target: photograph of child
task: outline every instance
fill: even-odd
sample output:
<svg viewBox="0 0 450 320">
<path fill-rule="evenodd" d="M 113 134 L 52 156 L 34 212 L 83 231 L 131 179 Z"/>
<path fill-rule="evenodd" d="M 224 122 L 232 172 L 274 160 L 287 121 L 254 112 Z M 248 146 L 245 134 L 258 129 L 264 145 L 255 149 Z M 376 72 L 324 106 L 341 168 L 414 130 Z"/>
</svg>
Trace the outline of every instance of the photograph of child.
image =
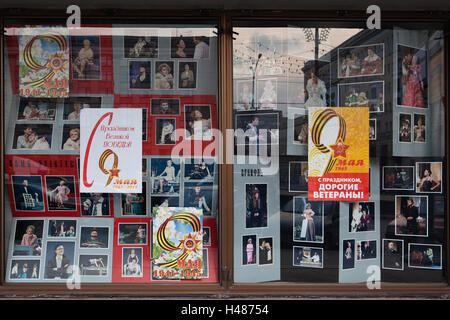
<svg viewBox="0 0 450 320">
<path fill-rule="evenodd" d="M 43 211 L 44 209 L 43 189 L 42 184 L 42 180 L 41 176 L 12 176 L 12 185 L 14 197 L 15 209 L 19 211 Z"/>
<path fill-rule="evenodd" d="M 428 196 L 403 196 L 395 195 L 395 235 L 412 236 L 421 236 L 425 237 L 428 236 Z"/>
<path fill-rule="evenodd" d="M 256 248 L 257 242 L 256 235 L 244 235 L 242 238 L 242 258 L 243 258 L 242 262 L 243 266 L 247 265 L 256 264 Z"/>
<path fill-rule="evenodd" d="M 74 176 L 46 176 L 45 179 L 47 191 L 47 202 L 49 211 L 71 211 L 76 210 L 76 204 L 77 200 L 75 192 L 75 180 Z"/>
<path fill-rule="evenodd" d="M 48 99 L 26 98 L 22 97 L 20 99 L 17 120 L 42 120 L 51 121 L 55 120 L 56 110 L 56 101 Z"/>
<path fill-rule="evenodd" d="M 72 72 L 72 79 L 83 80 L 97 80 L 101 79 L 100 36 L 73 36 L 70 38 L 71 60 L 73 69 Z"/>
<path fill-rule="evenodd" d="M 14 239 L 14 245 L 13 256 L 40 256 L 42 252 L 42 244 L 44 221 L 42 220 L 17 220 L 16 223 Z"/>
<path fill-rule="evenodd" d="M 317 201 L 310 201 L 305 197 L 294 197 L 293 227 L 293 241 L 324 243 L 323 233 L 325 231 L 323 230 L 324 208 L 323 202 Z"/>
<path fill-rule="evenodd" d="M 267 204 L 267 184 L 246 184 L 246 228 L 263 228 L 267 227 Z"/>
</svg>

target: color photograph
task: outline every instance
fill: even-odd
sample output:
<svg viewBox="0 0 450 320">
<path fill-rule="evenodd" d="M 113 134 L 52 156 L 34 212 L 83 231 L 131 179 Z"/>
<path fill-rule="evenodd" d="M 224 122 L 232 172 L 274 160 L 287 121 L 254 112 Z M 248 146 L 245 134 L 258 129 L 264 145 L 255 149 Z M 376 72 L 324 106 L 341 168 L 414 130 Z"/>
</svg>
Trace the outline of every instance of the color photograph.
<svg viewBox="0 0 450 320">
<path fill-rule="evenodd" d="M 397 195 L 395 197 L 395 235 L 410 236 L 415 236 L 428 237 L 428 225 L 429 221 L 428 216 L 428 196 L 419 196 Z"/>
<path fill-rule="evenodd" d="M 350 202 L 349 205 L 349 232 L 356 232 L 375 231 L 375 202 Z"/>
<path fill-rule="evenodd" d="M 25 120 L 32 121 L 36 120 L 49 121 L 54 121 L 56 114 L 56 100 L 45 99 L 31 98 L 27 98 L 21 97 L 20 99 L 17 120 Z"/>
<path fill-rule="evenodd" d="M 149 89 L 152 87 L 151 74 L 151 68 L 152 64 L 151 61 L 135 61 L 129 60 L 129 89 Z"/>
<path fill-rule="evenodd" d="M 243 266 L 255 264 L 257 263 L 256 258 L 256 253 L 257 239 L 256 235 L 244 235 L 242 238 L 242 264 Z"/>
<path fill-rule="evenodd" d="M 414 166 L 383 166 L 383 190 L 414 190 Z"/>
<path fill-rule="evenodd" d="M 416 162 L 416 193 L 442 193 L 442 162 Z"/>
<path fill-rule="evenodd" d="M 380 44 L 376 44 L 348 47 L 338 48 L 338 78 L 347 78 L 369 76 L 384 75 L 384 44 Z"/>
<path fill-rule="evenodd" d="M 442 270 L 442 245 L 426 244 L 408 243 L 408 266 L 411 268 L 420 268 L 427 269 Z"/>
<path fill-rule="evenodd" d="M 267 209 L 268 203 L 267 184 L 246 184 L 246 228 L 266 228 L 268 225 Z"/>
<path fill-rule="evenodd" d="M 321 248 L 306 247 L 298 246 L 293 246 L 293 266 L 296 267 L 322 268 L 323 268 L 323 249 Z"/>
<path fill-rule="evenodd" d="M 47 192 L 47 202 L 49 211 L 73 211 L 77 209 L 77 200 L 75 188 L 75 176 L 45 176 L 45 180 Z"/>
<path fill-rule="evenodd" d="M 324 241 L 324 203 L 319 201 L 308 201 L 307 197 L 294 197 L 293 227 L 293 241 L 323 243 Z"/>
<path fill-rule="evenodd" d="M 70 36 L 71 53 L 72 79 L 81 80 L 97 80 L 101 79 L 101 64 L 100 41 L 100 36 Z"/>
<path fill-rule="evenodd" d="M 380 112 L 384 112 L 384 81 L 373 81 L 371 82 L 348 83 L 342 84 L 338 84 L 339 90 L 339 105 L 349 107 L 369 107 L 369 111 L 372 113 Z"/>
<path fill-rule="evenodd" d="M 392 270 L 404 270 L 404 241 L 402 240 L 387 239 L 383 239 L 383 261 L 382 268 Z"/>
<path fill-rule="evenodd" d="M 40 256 L 42 252 L 42 243 L 44 231 L 43 232 L 44 224 L 44 220 L 37 220 L 19 219 L 16 220 L 14 240 L 13 256 Z"/>
<path fill-rule="evenodd" d="M 159 49 L 158 44 L 158 37 L 154 36 L 123 36 L 124 48 L 124 58 L 158 58 L 158 53 Z"/>
<path fill-rule="evenodd" d="M 15 209 L 18 211 L 44 211 L 44 200 L 43 195 L 42 176 L 12 176 L 12 185 L 14 197 Z"/>
</svg>

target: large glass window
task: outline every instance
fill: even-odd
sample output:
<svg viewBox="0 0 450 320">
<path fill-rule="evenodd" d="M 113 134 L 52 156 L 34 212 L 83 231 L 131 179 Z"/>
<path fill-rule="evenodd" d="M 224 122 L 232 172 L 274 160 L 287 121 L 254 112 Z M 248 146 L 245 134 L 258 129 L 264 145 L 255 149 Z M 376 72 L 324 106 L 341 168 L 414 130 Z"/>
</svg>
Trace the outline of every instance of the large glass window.
<svg viewBox="0 0 450 320">
<path fill-rule="evenodd" d="M 6 229 L 4 235 L 7 255 L 6 282 L 53 283 L 76 277 L 81 283 L 166 283 L 170 280 L 197 282 L 218 282 L 217 218 L 218 214 L 218 169 L 214 153 L 205 156 L 203 150 L 213 142 L 213 130 L 218 128 L 217 96 L 218 80 L 218 43 L 215 23 L 193 24 L 93 24 L 70 30 L 59 23 L 32 24 L 28 21 L 7 21 L 6 28 L 4 64 L 5 90 L 5 181 L 6 185 L 5 210 Z M 86 108 L 137 108 L 142 110 L 142 163 L 137 169 L 142 172 L 142 193 L 84 193 L 80 191 L 80 130 L 82 136 L 84 123 L 80 123 L 80 113 Z M 172 218 L 163 228 L 158 209 L 166 207 L 191 207 L 203 210 L 199 220 L 192 221 Z M 201 264 L 185 265 L 186 254 L 200 257 Z M 182 236 L 191 234 L 196 239 L 194 247 Z M 161 235 L 170 245 L 164 247 L 156 239 Z M 160 266 L 176 261 L 170 272 Z M 58 75 L 61 80 L 52 82 Z"/>
<path fill-rule="evenodd" d="M 234 128 L 244 133 L 244 138 L 236 140 L 234 172 L 234 281 L 240 283 L 278 281 L 359 283 L 369 279 L 387 282 L 443 282 L 446 269 L 445 216 L 445 130 L 443 101 L 444 93 L 444 45 L 441 27 L 412 28 L 397 26 L 380 30 L 334 25 L 283 25 L 268 27 L 245 22 L 236 22 L 234 28 L 233 54 Z M 310 107 L 361 107 L 369 110 L 370 180 L 369 201 L 310 201 L 308 194 L 308 139 L 314 139 L 308 121 Z"/>
</svg>

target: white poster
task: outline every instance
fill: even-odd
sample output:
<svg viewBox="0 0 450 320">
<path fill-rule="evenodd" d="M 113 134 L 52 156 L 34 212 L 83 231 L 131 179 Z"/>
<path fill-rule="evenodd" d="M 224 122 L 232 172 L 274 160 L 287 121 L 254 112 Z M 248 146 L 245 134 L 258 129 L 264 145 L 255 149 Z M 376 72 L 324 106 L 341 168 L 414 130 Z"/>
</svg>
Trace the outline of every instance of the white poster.
<svg viewBox="0 0 450 320">
<path fill-rule="evenodd" d="M 123 193 L 142 193 L 142 109 L 101 109 L 82 109 L 80 116 L 80 192 Z"/>
</svg>

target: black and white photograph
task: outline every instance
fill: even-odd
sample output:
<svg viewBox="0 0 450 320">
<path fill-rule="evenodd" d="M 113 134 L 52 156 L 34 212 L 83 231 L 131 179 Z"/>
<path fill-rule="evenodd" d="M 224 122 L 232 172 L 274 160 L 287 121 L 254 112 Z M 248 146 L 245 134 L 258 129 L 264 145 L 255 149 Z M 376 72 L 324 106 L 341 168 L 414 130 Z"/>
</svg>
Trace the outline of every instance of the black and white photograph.
<svg viewBox="0 0 450 320">
<path fill-rule="evenodd" d="M 305 162 L 299 162 L 289 162 L 289 192 L 308 192 L 308 162 L 304 161 Z"/>
<path fill-rule="evenodd" d="M 24 176 L 14 175 L 11 178 L 14 197 L 15 210 L 20 211 L 44 211 L 44 202 L 43 193 L 42 176 Z"/>
<path fill-rule="evenodd" d="M 383 166 L 383 182 L 382 186 L 383 190 L 414 190 L 414 166 Z"/>
<path fill-rule="evenodd" d="M 213 182 L 185 182 L 184 187 L 184 207 L 193 207 L 203 209 L 203 216 L 211 216 L 213 212 Z"/>
<path fill-rule="evenodd" d="M 348 232 L 356 232 L 375 231 L 375 202 L 349 202 L 349 225 Z"/>
<path fill-rule="evenodd" d="M 274 257 L 273 250 L 273 238 L 271 237 L 266 237 L 262 238 L 258 238 L 258 257 L 259 265 L 268 265 L 273 264 L 273 255 Z"/>
<path fill-rule="evenodd" d="M 293 143 L 295 144 L 306 145 L 308 144 L 308 116 L 304 114 L 294 114 L 293 124 L 294 122 L 293 128 L 294 132 L 293 135 L 294 139 Z"/>
<path fill-rule="evenodd" d="M 413 138 L 413 142 L 418 143 L 425 143 L 426 141 L 426 115 L 422 114 L 414 114 L 414 123 Z"/>
<path fill-rule="evenodd" d="M 180 188 L 180 183 L 181 167 L 180 163 L 175 163 L 169 156 L 164 158 L 151 158 L 151 181 L 152 187 L 151 193 L 152 195 L 169 196 L 178 196 Z"/>
<path fill-rule="evenodd" d="M 396 239 L 383 239 L 383 261 L 382 268 L 392 270 L 404 270 L 404 241 Z"/>
<path fill-rule="evenodd" d="M 80 248 L 84 248 L 95 249 L 99 248 L 104 249 L 108 248 L 109 233 L 110 231 L 108 227 L 86 227 L 82 226 L 80 232 Z"/>
<path fill-rule="evenodd" d="M 412 141 L 412 116 L 413 115 L 409 114 L 400 113 L 399 116 L 399 130 L 398 134 L 400 143 L 411 143 Z"/>
<path fill-rule="evenodd" d="M 137 244 L 142 244 L 144 245 L 148 243 L 148 232 L 147 223 L 118 223 L 118 245 Z"/>
<path fill-rule="evenodd" d="M 155 131 L 156 129 L 155 135 L 156 145 L 175 145 L 176 141 L 176 118 L 155 118 Z"/>
<path fill-rule="evenodd" d="M 40 277 L 40 260 L 21 260 L 11 259 L 11 269 L 9 273 L 9 280 L 21 280 L 25 281 L 30 280 L 38 280 Z"/>
<path fill-rule="evenodd" d="M 75 241 L 47 241 L 46 253 L 45 260 L 45 272 L 44 279 L 54 279 L 56 280 L 67 279 L 72 275 L 73 271 L 75 247 Z"/>
<path fill-rule="evenodd" d="M 163 90 L 174 89 L 175 80 L 174 73 L 175 75 L 174 65 L 174 61 L 155 61 L 154 84 L 154 90 Z"/>
<path fill-rule="evenodd" d="M 106 193 L 80 193 L 81 215 L 84 216 L 88 216 L 97 217 L 106 216 L 110 216 L 110 195 Z"/>
<path fill-rule="evenodd" d="M 171 38 L 171 57 L 177 59 L 189 58 L 198 59 L 209 59 L 210 50 L 209 45 L 209 37 L 199 35 L 195 36 L 179 35 Z"/>
<path fill-rule="evenodd" d="M 101 59 L 100 40 L 100 36 L 71 36 L 70 40 L 72 75 L 72 79 L 81 80 L 97 80 L 101 79 Z"/>
<path fill-rule="evenodd" d="M 310 247 L 298 246 L 293 246 L 293 266 L 296 267 L 322 268 L 323 268 L 323 249 L 321 248 Z"/>
<path fill-rule="evenodd" d="M 258 79 L 256 82 L 256 87 L 257 109 L 260 110 L 277 109 L 277 78 L 269 78 L 267 79 Z"/>
<path fill-rule="evenodd" d="M 246 235 L 242 236 L 242 266 L 256 264 L 257 262 L 257 254 L 256 256 L 258 242 L 257 244 L 257 239 L 256 235 Z"/>
<path fill-rule="evenodd" d="M 40 256 L 42 252 L 42 242 L 44 231 L 44 220 L 17 219 L 15 227 L 14 241 L 13 256 Z"/>
<path fill-rule="evenodd" d="M 79 257 L 79 274 L 83 276 L 107 276 L 108 272 L 109 255 L 89 255 L 81 254 Z"/>
<path fill-rule="evenodd" d="M 212 140 L 213 136 L 212 127 L 212 122 L 211 105 L 185 105 L 184 110 L 186 135 L 186 139 L 199 140 Z"/>
<path fill-rule="evenodd" d="M 147 36 L 144 35 L 140 36 L 123 36 L 124 48 L 124 58 L 158 58 L 158 53 L 159 49 L 158 38 L 157 36 Z"/>
<path fill-rule="evenodd" d="M 364 82 L 354 83 L 338 84 L 339 90 L 339 105 L 347 107 L 368 107 L 371 113 L 384 112 L 384 81 L 373 81 L 371 82 Z"/>
<path fill-rule="evenodd" d="M 47 237 L 70 238 L 75 238 L 77 235 L 77 220 L 71 220 L 67 219 L 63 220 L 57 220 L 51 219 L 49 221 Z"/>
<path fill-rule="evenodd" d="M 377 120 L 375 119 L 369 119 L 369 140 L 376 140 L 377 138 Z"/>
<path fill-rule="evenodd" d="M 194 180 L 207 181 L 213 180 L 214 176 L 214 170 L 215 164 L 212 159 L 192 158 L 186 158 L 184 164 L 184 180 L 188 180 L 190 181 Z"/>
<path fill-rule="evenodd" d="M 63 120 L 78 121 L 80 120 L 80 113 L 82 109 L 95 108 L 101 108 L 101 97 L 71 97 L 64 99 L 64 107 Z"/>
<path fill-rule="evenodd" d="M 428 196 L 396 195 L 395 198 L 395 235 L 406 236 L 415 236 L 428 237 L 428 225 L 429 221 L 428 214 Z"/>
<path fill-rule="evenodd" d="M 75 186 L 75 176 L 45 176 L 45 184 L 46 184 L 48 211 L 73 211 L 77 209 L 77 200 Z"/>
<path fill-rule="evenodd" d="M 153 98 L 155 99 L 151 99 L 151 110 L 150 108 L 151 115 L 166 115 L 170 116 L 175 115 L 179 115 L 180 113 L 180 101 L 179 99 L 167 98 Z"/>
<path fill-rule="evenodd" d="M 52 141 L 53 125 L 49 124 L 32 125 L 28 124 L 16 124 L 14 132 L 13 145 L 12 149 L 29 150 L 51 150 Z"/>
<path fill-rule="evenodd" d="M 131 60 L 128 62 L 129 68 L 129 89 L 150 89 L 152 86 L 151 76 L 152 72 L 152 65 L 151 61 L 137 61 Z"/>
<path fill-rule="evenodd" d="M 427 269 L 442 270 L 442 245 L 428 244 L 408 243 L 408 266 L 411 268 L 420 268 Z"/>
<path fill-rule="evenodd" d="M 384 75 L 384 43 L 374 44 L 358 46 L 338 48 L 338 77 L 342 78 L 363 77 Z"/>
<path fill-rule="evenodd" d="M 78 151 L 79 153 L 80 147 L 80 126 L 79 124 L 75 125 L 68 124 L 64 124 L 63 128 L 62 137 L 62 143 L 61 147 L 63 151 Z"/>
<path fill-rule="evenodd" d="M 398 76 L 397 80 L 397 105 L 404 107 L 424 108 L 428 108 L 428 64 L 427 51 L 422 48 L 417 48 L 400 44 L 397 44 L 397 72 Z"/>
<path fill-rule="evenodd" d="M 122 247 L 122 277 L 143 277 L 143 257 L 142 248 L 138 248 Z"/>
<path fill-rule="evenodd" d="M 324 243 L 324 204 L 320 201 L 308 201 L 307 197 L 294 197 L 293 220 L 293 241 Z"/>
<path fill-rule="evenodd" d="M 43 98 L 30 98 L 20 97 L 18 112 L 17 120 L 24 120 L 33 121 L 38 120 L 47 121 L 51 121 L 55 120 L 56 112 L 56 100 L 47 99 Z"/>
<path fill-rule="evenodd" d="M 416 193 L 442 193 L 442 162 L 416 162 Z"/>
<path fill-rule="evenodd" d="M 178 64 L 178 88 L 181 89 L 195 89 L 197 88 L 198 74 L 198 69 L 197 62 L 181 61 Z"/>
<path fill-rule="evenodd" d="M 246 228 L 264 228 L 268 227 L 268 196 L 267 191 L 268 187 L 267 184 L 245 184 L 246 195 L 245 193 L 246 201 L 246 207 L 245 211 L 246 217 Z"/>
<path fill-rule="evenodd" d="M 236 138 L 236 145 L 249 145 L 258 147 L 262 145 L 279 144 L 279 113 L 253 113 L 247 114 L 237 114 L 235 120 L 235 128 L 237 129 Z"/>
<path fill-rule="evenodd" d="M 142 184 L 142 193 L 121 193 L 121 201 L 122 215 L 127 216 L 143 216 L 147 215 L 146 196 L 147 185 L 145 181 Z"/>
<path fill-rule="evenodd" d="M 377 241 L 375 240 L 359 240 L 357 241 L 356 242 L 356 261 L 362 261 L 366 260 L 375 259 L 377 258 Z"/>
<path fill-rule="evenodd" d="M 343 256 L 342 259 L 343 259 L 342 268 L 344 270 L 348 270 L 355 269 L 355 253 L 356 255 L 355 240 L 353 239 L 349 239 L 347 240 L 343 240 L 342 245 L 343 250 L 342 251 Z"/>
</svg>

